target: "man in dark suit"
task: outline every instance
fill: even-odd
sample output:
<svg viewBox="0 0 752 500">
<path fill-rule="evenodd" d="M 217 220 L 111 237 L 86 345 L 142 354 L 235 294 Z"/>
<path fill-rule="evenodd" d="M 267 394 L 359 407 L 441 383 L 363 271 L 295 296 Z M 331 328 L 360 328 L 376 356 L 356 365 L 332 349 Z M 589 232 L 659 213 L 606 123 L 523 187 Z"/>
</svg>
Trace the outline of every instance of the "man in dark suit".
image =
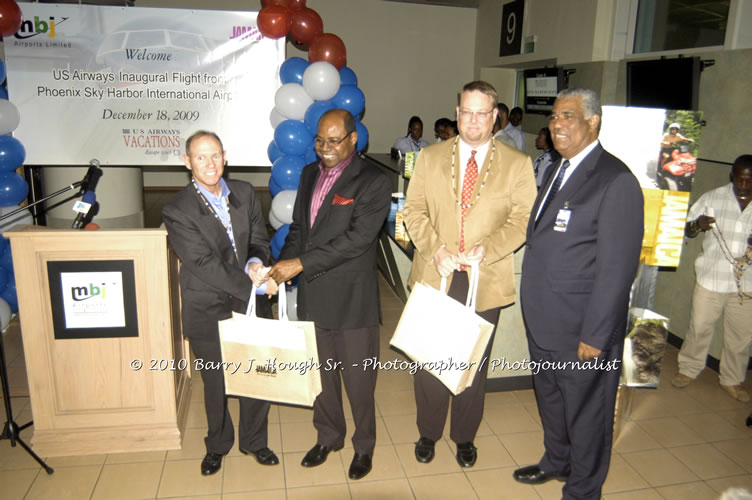
<svg viewBox="0 0 752 500">
<path fill-rule="evenodd" d="M 330 451 L 343 448 L 346 431 L 341 391 L 342 377 L 352 409 L 356 429 L 352 439 L 355 454 L 349 470 L 350 479 L 359 479 L 370 473 L 376 433 L 374 393 L 376 381 L 376 369 L 363 370 L 363 360 L 379 356 L 379 315 L 377 261 L 377 240 L 391 204 L 391 190 L 387 177 L 356 154 L 357 135 L 355 119 L 346 110 L 337 109 L 325 113 L 319 121 L 314 147 L 322 162 L 307 165 L 302 172 L 289 233 L 277 264 L 272 267 L 269 276 L 279 284 L 298 275 L 298 313 L 301 318 L 315 322 L 319 360 L 324 367 L 321 371 L 322 392 L 315 401 L 313 423 L 318 432 L 317 444 L 303 457 L 302 464 L 306 468 L 322 464 Z M 339 361 L 341 369 L 325 369 Z"/>
<path fill-rule="evenodd" d="M 597 139 L 600 127 L 601 111 L 598 95 L 590 89 L 571 89 L 560 92 L 555 102 L 549 126 L 556 149 L 564 159 L 552 166 L 542 186 L 530 217 L 521 280 L 521 302 L 532 362 L 540 363 L 533 371 L 534 388 L 543 427 L 545 452 L 538 464 L 516 470 L 513 478 L 526 484 L 539 484 L 551 479 L 566 480 L 563 490 L 564 499 L 598 499 L 608 471 L 612 441 L 614 410 L 626 327 L 629 293 L 639 262 L 644 222 L 642 193 L 638 182 L 626 165 L 603 149 Z"/>
<path fill-rule="evenodd" d="M 213 132 L 199 131 L 187 139 L 184 163 L 192 175 L 191 183 L 178 193 L 163 209 L 162 214 L 168 233 L 168 241 L 182 263 L 180 277 L 183 333 L 189 340 L 196 359 L 202 361 L 201 366 L 216 366 L 222 362 L 217 321 L 231 317 L 233 311 L 244 312 L 252 287 L 252 280 L 261 283 L 259 272 L 269 257 L 269 241 L 261 211 L 253 186 L 243 181 L 226 181 L 222 178 L 225 162 L 225 154 L 220 139 Z M 215 474 L 221 467 L 222 457 L 230 451 L 234 442 L 234 431 L 225 394 L 223 371 L 219 369 L 201 369 L 204 388 L 204 399 L 209 431 L 205 440 L 207 453 L 201 465 L 202 475 Z M 261 465 L 278 465 L 278 458 L 267 446 L 267 428 L 268 402 L 240 397 L 239 447 L 241 452 L 253 455 Z"/>
</svg>

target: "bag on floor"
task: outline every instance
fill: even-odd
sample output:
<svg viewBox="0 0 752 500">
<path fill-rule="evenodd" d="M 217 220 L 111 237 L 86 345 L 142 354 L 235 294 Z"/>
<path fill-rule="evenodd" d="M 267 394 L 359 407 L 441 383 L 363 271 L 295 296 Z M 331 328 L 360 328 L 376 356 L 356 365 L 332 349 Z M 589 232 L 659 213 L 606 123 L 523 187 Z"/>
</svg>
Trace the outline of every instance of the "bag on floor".
<svg viewBox="0 0 752 500">
<path fill-rule="evenodd" d="M 408 299 L 390 344 L 407 355 L 422 368 L 436 377 L 456 396 L 472 384 L 475 375 L 482 363 L 487 361 L 482 358 L 493 330 L 494 326 L 475 313 L 475 304 L 477 296 L 479 271 L 476 263 L 470 269 L 468 294 L 465 306 L 446 294 L 446 278 L 442 278 L 440 291 L 421 283 L 416 283 Z"/>
<path fill-rule="evenodd" d="M 279 284 L 278 320 L 261 318 L 256 316 L 256 287 L 252 290 L 246 315 L 233 313 L 233 317 L 219 322 L 219 329 L 226 394 L 311 407 L 322 389 L 314 323 L 306 321 L 289 321 L 287 313 L 287 304 L 284 284 Z M 238 365 L 240 368 L 233 372 Z"/>
</svg>

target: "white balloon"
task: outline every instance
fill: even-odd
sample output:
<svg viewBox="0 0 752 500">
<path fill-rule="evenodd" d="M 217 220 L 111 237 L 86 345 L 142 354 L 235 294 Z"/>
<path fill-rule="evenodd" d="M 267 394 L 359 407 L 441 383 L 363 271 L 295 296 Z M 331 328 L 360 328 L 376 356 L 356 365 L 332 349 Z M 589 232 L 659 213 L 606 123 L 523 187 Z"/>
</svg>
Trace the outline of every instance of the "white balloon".
<svg viewBox="0 0 752 500">
<path fill-rule="evenodd" d="M 306 69 L 303 75 L 303 86 L 307 93 L 315 100 L 326 100 L 330 99 L 336 95 L 339 89 L 341 81 L 339 71 L 330 63 L 323 61 L 311 63 Z"/>
<path fill-rule="evenodd" d="M 297 292 L 298 288 L 286 286 L 287 309 L 288 317 L 289 321 L 298 321 L 297 308 Z"/>
<path fill-rule="evenodd" d="M 15 105 L 8 100 L 4 99 L 0 99 L 0 135 L 8 134 L 17 128 L 20 122 L 20 115 L 18 110 Z"/>
<path fill-rule="evenodd" d="M 273 128 L 276 129 L 276 128 L 279 124 L 287 118 L 283 117 L 276 108 L 273 108 L 270 114 L 270 122 Z"/>
<path fill-rule="evenodd" d="M 0 330 L 4 332 L 8 326 L 11 318 L 12 312 L 10 307 L 4 299 L 0 298 Z M 290 306 L 289 295 L 288 296 L 288 308 L 292 308 L 292 312 L 295 313 L 295 308 Z"/>
<path fill-rule="evenodd" d="M 0 221 L 0 232 L 6 231 L 17 226 L 30 225 L 34 224 L 33 218 L 29 210 L 27 209 L 13 216 Z M 19 206 L 12 206 L 8 207 L 0 207 L 0 215 L 6 215 L 20 208 Z"/>
<path fill-rule="evenodd" d="M 275 231 L 285 224 L 275 217 L 272 211 L 270 211 L 269 214 L 269 221 L 271 225 L 275 230 Z"/>
<path fill-rule="evenodd" d="M 293 219 L 293 209 L 297 192 L 296 190 L 283 190 L 276 195 L 272 200 L 271 212 L 277 220 L 281 221 L 284 224 L 291 224 Z"/>
<path fill-rule="evenodd" d="M 278 112 L 287 119 L 298 120 L 303 120 L 307 109 L 313 102 L 313 100 L 304 89 L 302 85 L 295 83 L 289 83 L 281 86 L 277 91 L 275 95 L 275 106 Z"/>
</svg>

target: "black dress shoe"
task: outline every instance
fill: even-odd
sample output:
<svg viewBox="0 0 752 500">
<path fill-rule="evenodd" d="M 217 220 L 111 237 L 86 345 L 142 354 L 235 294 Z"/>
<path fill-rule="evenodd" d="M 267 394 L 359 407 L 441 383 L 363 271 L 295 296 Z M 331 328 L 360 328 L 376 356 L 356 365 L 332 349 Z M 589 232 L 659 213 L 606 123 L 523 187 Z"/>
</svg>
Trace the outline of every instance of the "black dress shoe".
<svg viewBox="0 0 752 500">
<path fill-rule="evenodd" d="M 275 465 L 279 464 L 278 458 L 274 452 L 267 447 L 265 447 L 255 451 L 251 451 L 243 448 L 239 448 L 240 452 L 246 455 L 253 455 L 256 459 L 259 464 L 264 465 Z"/>
<path fill-rule="evenodd" d="M 472 467 L 475 463 L 477 459 L 477 449 L 472 442 L 466 442 L 457 444 L 457 451 L 456 458 L 459 465 L 463 467 Z"/>
<path fill-rule="evenodd" d="M 424 437 L 420 437 L 419 441 L 415 443 L 415 456 L 417 461 L 421 463 L 428 463 L 432 461 L 435 455 L 435 442 L 428 438 Z"/>
<path fill-rule="evenodd" d="M 214 474 L 220 470 L 222 461 L 223 455 L 214 453 L 207 453 L 202 461 L 201 466 L 201 471 L 202 475 L 210 475 Z"/>
<path fill-rule="evenodd" d="M 305 455 L 301 463 L 302 467 L 312 467 L 320 465 L 326 461 L 328 454 L 332 451 L 338 451 L 343 447 L 335 448 L 330 448 L 316 443 Z"/>
<path fill-rule="evenodd" d="M 348 475 L 350 479 L 357 480 L 366 476 L 372 470 L 372 463 L 371 456 L 366 454 L 361 455 L 356 453 L 354 456 L 350 466 Z"/>
<path fill-rule="evenodd" d="M 517 481 L 526 484 L 531 484 L 533 485 L 542 484 L 550 480 L 566 481 L 569 475 L 568 473 L 564 474 L 560 473 L 548 473 L 540 469 L 539 465 L 532 465 L 515 470 L 512 477 Z"/>
</svg>

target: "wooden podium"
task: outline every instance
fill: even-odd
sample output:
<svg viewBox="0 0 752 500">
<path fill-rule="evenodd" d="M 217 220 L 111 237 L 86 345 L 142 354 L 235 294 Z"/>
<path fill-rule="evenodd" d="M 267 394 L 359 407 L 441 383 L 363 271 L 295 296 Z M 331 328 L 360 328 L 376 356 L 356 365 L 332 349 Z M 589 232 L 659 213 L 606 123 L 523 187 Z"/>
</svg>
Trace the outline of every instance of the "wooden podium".
<svg viewBox="0 0 752 500">
<path fill-rule="evenodd" d="M 11 240 L 24 350 L 34 424 L 31 446 L 43 457 L 180 449 L 190 400 L 190 362 L 188 346 L 181 331 L 177 258 L 168 253 L 166 230 L 160 229 L 112 230 L 85 231 L 57 230 L 29 226 L 3 234 Z"/>
</svg>

